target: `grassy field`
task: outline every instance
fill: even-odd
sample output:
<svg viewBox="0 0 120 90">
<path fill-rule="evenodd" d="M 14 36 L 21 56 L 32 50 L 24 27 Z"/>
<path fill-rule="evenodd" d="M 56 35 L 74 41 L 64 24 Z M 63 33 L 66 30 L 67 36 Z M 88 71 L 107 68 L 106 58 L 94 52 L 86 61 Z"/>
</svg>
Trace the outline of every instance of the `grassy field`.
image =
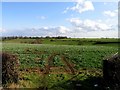
<svg viewBox="0 0 120 90">
<path fill-rule="evenodd" d="M 73 38 L 59 39 L 50 38 L 46 39 L 47 38 L 39 39 L 21 39 L 17 38 L 19 39 L 14 39 L 8 40 L 8 39 L 3 41 L 3 42 L 12 43 L 21 43 L 36 44 L 46 44 L 61 45 L 113 45 L 111 46 L 116 45 L 117 45 L 118 41 L 118 39 L 110 38 Z"/>
<path fill-rule="evenodd" d="M 41 39 L 37 40 L 37 42 L 39 41 L 39 43 L 34 43 L 31 44 L 31 42 L 36 42 L 36 40 L 37 39 L 12 39 L 14 40 L 9 40 L 3 41 L 2 47 L 2 51 L 11 53 L 17 55 L 20 61 L 19 74 L 19 86 L 15 86 L 17 87 L 26 88 L 38 88 L 45 89 L 46 87 L 50 90 L 57 90 L 55 89 L 64 90 L 75 90 L 79 85 L 82 89 L 80 90 L 94 90 L 99 89 L 101 90 L 102 86 L 101 82 L 99 82 L 102 76 L 102 60 L 118 52 L 118 39 Z M 9 87 L 13 87 L 16 85 L 9 85 Z M 95 84 L 96 85 L 98 86 L 96 88 Z"/>
</svg>

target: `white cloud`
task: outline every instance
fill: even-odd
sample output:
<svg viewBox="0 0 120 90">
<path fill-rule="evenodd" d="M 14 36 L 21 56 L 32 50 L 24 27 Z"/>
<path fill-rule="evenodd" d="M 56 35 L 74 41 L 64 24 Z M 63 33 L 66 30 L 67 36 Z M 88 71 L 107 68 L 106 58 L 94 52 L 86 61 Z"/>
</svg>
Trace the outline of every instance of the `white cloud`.
<svg viewBox="0 0 120 90">
<path fill-rule="evenodd" d="M 0 28 L 0 34 L 2 32 L 2 28 Z"/>
<path fill-rule="evenodd" d="M 86 31 L 84 30 L 89 31 L 96 31 L 100 30 L 104 31 L 107 30 L 111 30 L 112 28 L 112 26 L 110 25 L 104 24 L 106 23 L 101 22 L 101 20 L 95 21 L 89 19 L 83 20 L 78 19 L 80 18 L 72 18 L 70 19 L 69 20 L 71 24 L 72 24 L 75 29 L 80 30 L 82 30 Z"/>
<path fill-rule="evenodd" d="M 59 32 L 64 34 L 70 31 L 70 29 L 64 26 L 60 26 L 57 28 Z"/>
<path fill-rule="evenodd" d="M 44 27 L 29 28 L 26 28 L 24 31 L 28 31 L 29 29 L 29 32 L 24 32 L 25 35 L 26 34 L 30 35 L 33 34 L 33 35 L 37 34 L 41 35 L 41 34 L 45 36 L 50 34 L 51 35 L 53 36 L 57 34 L 65 34 L 71 31 L 70 29 L 64 26 L 46 26 Z M 23 34 L 23 31 L 20 31 L 22 32 Z M 32 34 L 29 34 L 30 33 Z"/>
<path fill-rule="evenodd" d="M 35 30 L 37 30 L 42 31 L 40 30 L 44 31 L 56 33 L 56 32 L 59 33 L 64 34 L 70 31 L 70 29 L 64 26 L 58 26 L 54 27 L 56 26 L 52 26 L 50 27 L 42 27 Z"/>
<path fill-rule="evenodd" d="M 108 3 L 104 2 L 103 4 L 106 5 Z"/>
<path fill-rule="evenodd" d="M 67 13 L 67 11 L 71 8 L 68 7 L 61 13 L 65 14 L 63 13 Z"/>
<path fill-rule="evenodd" d="M 46 19 L 46 17 L 45 16 L 41 16 L 41 19 Z"/>
<path fill-rule="evenodd" d="M 46 16 L 37 16 L 37 19 L 42 19 L 42 20 L 46 19 Z"/>
<path fill-rule="evenodd" d="M 91 1 L 82 0 L 78 0 L 75 2 L 77 2 L 75 6 L 71 7 L 67 7 L 65 11 L 62 13 L 65 13 L 69 10 L 76 11 L 80 13 L 87 11 L 94 11 L 94 7 Z"/>
<path fill-rule="evenodd" d="M 71 22 L 70 23 L 74 26 L 79 27 L 80 24 L 81 26 L 82 22 L 79 18 L 72 18 L 67 20 Z"/>
<path fill-rule="evenodd" d="M 108 11 L 104 11 L 103 14 L 107 16 L 113 17 L 117 16 L 118 12 L 118 10 L 110 11 L 109 9 Z"/>
<path fill-rule="evenodd" d="M 0 29 L 0 33 L 2 33 L 6 31 L 5 29 L 1 28 Z"/>
<path fill-rule="evenodd" d="M 44 30 L 48 30 L 50 28 L 48 27 L 43 27 Z"/>
</svg>

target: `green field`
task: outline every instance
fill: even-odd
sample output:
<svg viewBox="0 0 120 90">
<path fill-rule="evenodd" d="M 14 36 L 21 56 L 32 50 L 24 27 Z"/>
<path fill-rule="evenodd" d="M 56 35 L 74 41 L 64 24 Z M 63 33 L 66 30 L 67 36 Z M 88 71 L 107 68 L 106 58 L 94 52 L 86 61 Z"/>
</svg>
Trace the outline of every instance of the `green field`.
<svg viewBox="0 0 120 90">
<path fill-rule="evenodd" d="M 36 42 L 36 40 L 37 39 L 16 39 L 3 41 L 2 47 L 2 51 L 5 52 L 11 53 L 17 55 L 20 61 L 19 74 L 19 78 L 20 78 L 19 82 L 19 86 L 22 87 L 39 88 L 43 88 L 47 87 L 50 90 L 57 90 L 55 89 L 64 90 L 76 90 L 76 84 L 81 82 L 82 88 L 81 90 L 86 90 L 101 89 L 101 83 L 100 85 L 98 81 L 102 76 L 102 60 L 109 57 L 118 52 L 118 39 L 76 39 L 72 38 L 74 39 L 38 39 L 37 42 L 39 41 L 39 43 L 32 43 L 31 45 L 31 42 Z M 93 85 L 98 84 L 97 88 Z"/>
<path fill-rule="evenodd" d="M 110 38 L 70 38 L 62 39 L 48 38 L 34 39 L 22 39 L 16 38 L 18 39 L 12 39 L 8 40 L 8 39 L 3 41 L 3 42 L 12 43 L 21 43 L 36 44 L 46 44 L 61 45 L 113 45 L 111 46 L 116 45 L 117 45 L 118 41 L 118 39 Z"/>
</svg>

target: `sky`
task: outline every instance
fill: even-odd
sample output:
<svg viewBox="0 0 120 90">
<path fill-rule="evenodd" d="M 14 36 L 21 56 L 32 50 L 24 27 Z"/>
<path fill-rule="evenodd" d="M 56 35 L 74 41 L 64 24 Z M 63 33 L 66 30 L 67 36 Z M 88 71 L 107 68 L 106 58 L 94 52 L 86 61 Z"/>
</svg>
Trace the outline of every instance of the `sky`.
<svg viewBox="0 0 120 90">
<path fill-rule="evenodd" d="M 0 24 L 0 33 L 2 33 L 2 36 L 44 36 L 42 37 L 49 36 L 64 36 L 78 38 L 102 38 L 100 37 L 114 38 L 118 37 L 118 3 L 116 2 L 93 2 L 89 0 L 78 0 L 75 2 L 2 2 L 2 24 Z"/>
</svg>

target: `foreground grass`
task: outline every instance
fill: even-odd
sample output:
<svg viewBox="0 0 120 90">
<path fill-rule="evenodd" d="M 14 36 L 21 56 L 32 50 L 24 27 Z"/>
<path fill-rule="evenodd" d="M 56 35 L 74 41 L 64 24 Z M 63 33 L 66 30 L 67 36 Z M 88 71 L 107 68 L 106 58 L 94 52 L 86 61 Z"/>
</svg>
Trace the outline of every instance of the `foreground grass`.
<svg viewBox="0 0 120 90">
<path fill-rule="evenodd" d="M 36 72 L 26 72 L 24 71 L 20 72 L 20 77 L 19 75 L 20 80 L 19 80 L 18 84 L 9 84 L 8 87 L 11 88 L 15 88 L 13 87 L 20 88 L 40 88 L 40 90 L 42 90 L 47 87 L 50 90 L 57 90 L 55 89 L 64 90 L 77 90 L 75 89 L 77 84 L 80 84 L 82 86 L 82 90 L 94 90 L 92 89 L 97 88 L 93 85 L 98 84 L 98 89 L 101 88 L 101 83 L 104 83 L 99 81 L 100 79 L 101 81 L 102 72 L 99 70 L 88 70 L 80 69 L 82 70 L 78 73 L 80 74 L 73 75 L 65 73 L 63 74 L 39 74 Z"/>
</svg>

